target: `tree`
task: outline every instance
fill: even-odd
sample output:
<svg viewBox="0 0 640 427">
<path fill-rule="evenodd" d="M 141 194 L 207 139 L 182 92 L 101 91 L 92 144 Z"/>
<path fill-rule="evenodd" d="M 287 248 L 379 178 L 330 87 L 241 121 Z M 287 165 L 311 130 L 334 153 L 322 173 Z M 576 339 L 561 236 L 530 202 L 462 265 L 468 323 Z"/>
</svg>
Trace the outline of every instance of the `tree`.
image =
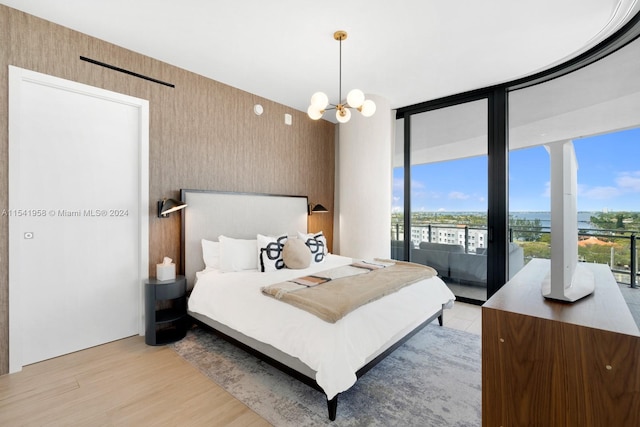
<svg viewBox="0 0 640 427">
<path fill-rule="evenodd" d="M 541 237 L 542 226 L 541 225 L 540 219 L 531 220 L 519 218 L 511 218 L 510 221 L 510 225 L 512 229 L 513 233 L 513 238 L 514 240 L 531 242 L 538 241 Z"/>
<path fill-rule="evenodd" d="M 616 229 L 624 229 L 625 227 L 624 223 L 623 221 L 624 217 L 622 214 L 618 214 L 616 217 Z"/>
</svg>

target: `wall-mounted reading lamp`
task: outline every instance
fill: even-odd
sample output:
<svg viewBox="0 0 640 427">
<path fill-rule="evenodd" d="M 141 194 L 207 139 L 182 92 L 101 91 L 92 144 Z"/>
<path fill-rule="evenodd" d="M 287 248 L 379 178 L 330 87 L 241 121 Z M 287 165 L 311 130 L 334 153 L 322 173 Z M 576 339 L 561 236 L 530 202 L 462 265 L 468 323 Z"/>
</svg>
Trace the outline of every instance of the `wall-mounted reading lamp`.
<svg viewBox="0 0 640 427">
<path fill-rule="evenodd" d="M 314 213 L 327 213 L 330 211 L 320 204 L 312 205 L 314 204 L 309 204 L 308 207 L 308 215 L 312 215 Z"/>
<path fill-rule="evenodd" d="M 187 204 L 181 201 L 178 201 L 174 199 L 165 199 L 158 201 L 158 218 L 164 218 L 168 217 L 170 213 L 180 210 L 188 206 Z"/>
</svg>

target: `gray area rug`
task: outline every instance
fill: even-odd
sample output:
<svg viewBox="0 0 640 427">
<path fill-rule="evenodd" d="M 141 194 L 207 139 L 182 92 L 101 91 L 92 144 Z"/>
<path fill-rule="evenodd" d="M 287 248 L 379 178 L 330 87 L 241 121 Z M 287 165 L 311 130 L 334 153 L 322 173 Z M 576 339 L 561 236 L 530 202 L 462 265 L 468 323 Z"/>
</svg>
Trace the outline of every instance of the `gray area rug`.
<svg viewBox="0 0 640 427">
<path fill-rule="evenodd" d="M 207 331 L 197 327 L 190 330 L 184 339 L 171 345 L 177 353 L 219 385 L 275 426 L 401 426 L 479 426 L 481 422 L 481 338 L 476 335 L 430 324 L 367 373 L 350 389 L 340 394 L 336 421 L 329 422 L 325 396 Z"/>
</svg>

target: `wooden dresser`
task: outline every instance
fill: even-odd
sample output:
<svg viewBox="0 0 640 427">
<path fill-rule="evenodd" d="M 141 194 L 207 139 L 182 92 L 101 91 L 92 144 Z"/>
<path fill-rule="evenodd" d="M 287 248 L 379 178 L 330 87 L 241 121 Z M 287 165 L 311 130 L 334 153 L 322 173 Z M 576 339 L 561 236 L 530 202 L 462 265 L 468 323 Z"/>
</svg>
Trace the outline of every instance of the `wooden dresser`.
<svg viewBox="0 0 640 427">
<path fill-rule="evenodd" d="M 640 332 L 607 265 L 586 264 L 596 277 L 596 288 L 593 294 L 572 304 L 547 300 L 541 295 L 541 283 L 550 270 L 550 260 L 533 260 L 482 306 L 482 426 L 564 426 L 640 426 Z"/>
</svg>

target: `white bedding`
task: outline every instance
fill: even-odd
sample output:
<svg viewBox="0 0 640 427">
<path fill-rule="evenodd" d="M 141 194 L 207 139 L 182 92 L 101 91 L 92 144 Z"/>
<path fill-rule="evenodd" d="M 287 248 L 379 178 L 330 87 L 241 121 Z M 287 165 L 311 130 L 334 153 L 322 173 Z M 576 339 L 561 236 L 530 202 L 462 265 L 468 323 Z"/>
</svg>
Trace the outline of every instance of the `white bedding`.
<svg viewBox="0 0 640 427">
<path fill-rule="evenodd" d="M 316 381 L 323 389 L 329 399 L 351 387 L 356 382 L 356 371 L 366 364 L 367 358 L 400 333 L 408 332 L 429 318 L 445 304 L 449 305 L 456 298 L 440 279 L 436 277 L 419 282 L 359 308 L 333 324 L 324 321 L 312 314 L 262 294 L 261 287 L 351 263 L 353 259 L 329 254 L 324 263 L 311 265 L 308 269 L 300 270 L 284 269 L 261 274 L 258 270 L 223 273 L 218 270 L 207 270 L 197 273 L 197 281 L 189 299 L 189 310 L 208 317 L 261 342 L 267 343 L 292 356 L 298 358 L 316 372 Z"/>
</svg>

